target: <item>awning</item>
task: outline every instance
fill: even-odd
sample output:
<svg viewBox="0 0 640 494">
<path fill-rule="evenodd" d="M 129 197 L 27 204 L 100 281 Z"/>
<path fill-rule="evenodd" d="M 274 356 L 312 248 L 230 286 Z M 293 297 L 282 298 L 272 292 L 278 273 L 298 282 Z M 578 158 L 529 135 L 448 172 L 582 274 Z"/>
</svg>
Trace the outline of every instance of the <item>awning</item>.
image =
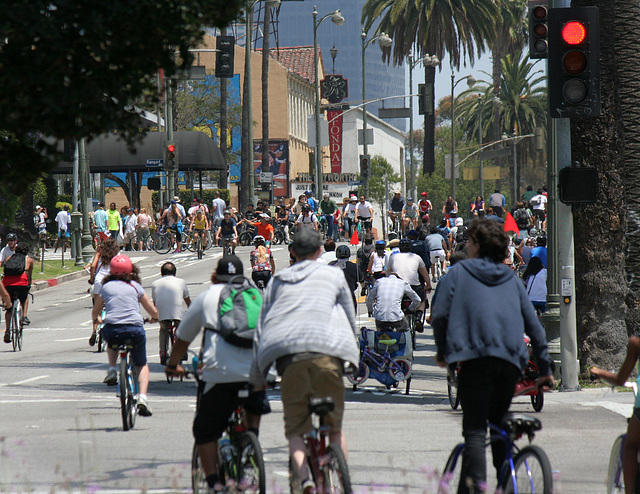
<svg viewBox="0 0 640 494">
<path fill-rule="evenodd" d="M 163 159 L 166 140 L 166 132 L 149 132 L 141 142 L 135 145 L 135 154 L 130 153 L 126 143 L 118 134 L 105 134 L 98 137 L 88 143 L 86 150 L 91 173 L 122 172 L 127 171 L 157 171 L 162 170 L 163 166 L 148 166 L 146 161 Z M 204 133 L 197 131 L 174 132 L 174 139 L 176 143 L 179 171 L 193 170 L 197 171 L 216 170 L 226 170 L 227 166 L 220 150 L 213 140 Z M 73 162 L 61 162 L 52 173 L 72 173 L 73 167 Z M 60 152 L 63 145 L 61 141 Z"/>
</svg>

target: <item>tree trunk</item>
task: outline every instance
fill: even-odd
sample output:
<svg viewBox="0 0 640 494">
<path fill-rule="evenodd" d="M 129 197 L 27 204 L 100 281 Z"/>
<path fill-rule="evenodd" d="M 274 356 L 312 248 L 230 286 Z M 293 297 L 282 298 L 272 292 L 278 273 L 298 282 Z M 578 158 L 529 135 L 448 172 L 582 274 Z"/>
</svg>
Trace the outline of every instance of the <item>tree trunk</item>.
<svg viewBox="0 0 640 494">
<path fill-rule="evenodd" d="M 594 167 L 599 171 L 600 197 L 596 204 L 574 209 L 575 265 L 576 281 L 578 349 L 583 371 L 592 364 L 608 368 L 616 367 L 623 360 L 627 338 L 627 327 L 625 321 L 625 302 L 629 304 L 625 272 L 625 254 L 633 256 L 634 252 L 626 251 L 624 203 L 635 193 L 636 202 L 640 195 L 637 188 L 631 195 L 624 183 L 625 163 L 631 149 L 625 149 L 625 124 L 629 108 L 622 111 L 623 100 L 622 96 L 621 71 L 617 69 L 615 39 L 629 43 L 629 52 L 635 54 L 628 33 L 632 30 L 620 22 L 618 10 L 624 2 L 619 0 L 613 3 L 601 0 L 589 0 L 589 4 L 599 6 L 601 30 L 601 78 L 602 116 L 593 118 L 575 118 L 571 120 L 572 159 L 584 166 Z M 625 80 L 635 77 L 633 84 L 637 84 L 637 76 L 625 73 Z M 631 63 L 625 63 L 625 71 L 633 68 Z M 629 92 L 634 86 L 628 85 L 624 92 Z M 632 98 L 624 106 L 632 107 Z M 637 25 L 639 20 L 635 19 L 629 23 Z"/>
<path fill-rule="evenodd" d="M 117 183 L 122 187 L 123 191 L 124 192 L 128 202 L 131 203 L 131 192 L 128 184 L 124 181 L 115 175 L 111 173 L 106 173 L 105 178 L 111 179 Z"/>
<path fill-rule="evenodd" d="M 435 67 L 424 64 L 425 76 L 425 83 L 427 88 L 431 88 L 430 102 L 427 103 L 427 110 L 433 109 L 433 111 L 426 111 L 424 115 L 424 134 L 423 157 L 423 175 L 432 174 L 435 170 L 435 86 Z"/>
</svg>

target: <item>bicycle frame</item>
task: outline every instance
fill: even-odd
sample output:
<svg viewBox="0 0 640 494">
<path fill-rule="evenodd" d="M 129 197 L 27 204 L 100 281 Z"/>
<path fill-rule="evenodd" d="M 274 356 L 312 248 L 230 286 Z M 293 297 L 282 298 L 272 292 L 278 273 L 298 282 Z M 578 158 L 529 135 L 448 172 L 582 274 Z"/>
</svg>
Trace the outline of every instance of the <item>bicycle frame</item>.
<svg viewBox="0 0 640 494">
<path fill-rule="evenodd" d="M 310 432 L 306 433 L 303 437 L 309 456 L 308 466 L 312 469 L 312 477 L 318 480 L 317 491 L 321 493 L 324 492 L 324 487 L 322 484 L 324 480 L 321 468 L 322 468 L 322 460 L 326 454 L 327 443 L 330 427 L 324 424 L 324 420 L 320 417 L 320 423 L 319 427 L 315 428 Z"/>
</svg>

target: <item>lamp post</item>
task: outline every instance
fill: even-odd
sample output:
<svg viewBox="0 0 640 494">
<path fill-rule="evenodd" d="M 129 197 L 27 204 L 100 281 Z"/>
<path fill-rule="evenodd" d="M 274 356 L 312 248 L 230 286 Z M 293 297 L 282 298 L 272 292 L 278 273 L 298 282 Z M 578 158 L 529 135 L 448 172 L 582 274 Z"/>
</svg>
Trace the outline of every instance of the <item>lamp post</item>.
<svg viewBox="0 0 640 494">
<path fill-rule="evenodd" d="M 482 148 L 483 140 L 483 128 L 482 123 L 483 111 L 486 104 L 492 103 L 493 107 L 495 108 L 499 107 L 501 103 L 498 97 L 494 96 L 494 97 L 490 99 L 479 105 L 479 131 L 478 135 L 479 143 L 479 148 Z M 480 185 L 480 196 L 484 199 L 483 167 L 483 161 L 480 157 L 479 177 Z M 479 100 L 480 100 L 482 94 L 478 94 Z"/>
<path fill-rule="evenodd" d="M 412 73 L 413 68 L 421 62 L 428 66 L 437 67 L 440 63 L 439 59 L 435 56 L 427 55 L 420 59 L 415 61 L 413 59 L 413 55 L 408 55 L 409 65 L 409 91 L 410 97 L 409 101 L 410 107 L 410 125 L 409 138 L 410 160 L 410 175 L 407 187 L 407 194 L 411 193 L 411 195 L 416 196 L 415 185 L 415 177 L 416 173 L 413 148 L 414 145 L 413 140 L 413 96 L 411 96 L 413 90 Z"/>
<path fill-rule="evenodd" d="M 335 59 L 338 53 L 338 49 L 334 46 L 336 45 L 334 43 L 332 47 L 330 50 L 329 49 L 332 60 L 332 74 L 335 74 Z"/>
<path fill-rule="evenodd" d="M 344 24 L 345 20 L 339 9 L 325 15 L 318 20 L 318 12 L 314 5 L 313 18 L 314 62 L 314 78 L 315 100 L 315 109 L 314 113 L 315 121 L 315 179 L 316 197 L 320 198 L 323 194 L 322 185 L 322 174 L 323 170 L 321 156 L 320 121 L 320 103 L 319 80 L 319 61 L 317 35 L 317 29 L 324 20 L 331 18 L 331 21 L 338 26 Z"/>
<path fill-rule="evenodd" d="M 476 81 L 471 74 L 463 77 L 455 81 L 455 75 L 452 71 L 451 78 L 451 194 L 455 202 L 455 194 L 456 190 L 455 177 L 455 100 L 454 91 L 457 84 L 464 80 L 467 80 L 467 84 L 471 87 L 475 85 Z"/>
<path fill-rule="evenodd" d="M 362 49 L 362 94 L 363 104 L 362 108 L 363 114 L 363 154 L 368 155 L 367 124 L 366 95 L 366 81 L 365 58 L 365 49 L 373 42 L 377 41 L 378 39 L 381 50 L 392 45 L 392 40 L 386 33 L 382 32 L 368 40 L 366 40 L 366 34 L 363 28 L 361 33 Z M 365 196 L 368 196 L 368 174 L 364 178 L 364 186 Z"/>
</svg>

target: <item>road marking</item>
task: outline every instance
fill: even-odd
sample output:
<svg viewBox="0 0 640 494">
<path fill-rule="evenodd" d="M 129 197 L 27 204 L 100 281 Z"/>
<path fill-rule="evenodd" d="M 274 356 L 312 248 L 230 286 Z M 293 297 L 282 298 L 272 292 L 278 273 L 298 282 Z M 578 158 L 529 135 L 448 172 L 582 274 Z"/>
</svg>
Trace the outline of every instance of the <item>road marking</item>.
<svg viewBox="0 0 640 494">
<path fill-rule="evenodd" d="M 611 411 L 619 414 L 626 418 L 630 417 L 633 412 L 633 403 L 622 403 L 606 401 L 596 401 L 592 402 L 584 402 L 579 404 L 586 407 L 592 407 L 599 406 Z"/>
<path fill-rule="evenodd" d="M 85 340 L 87 338 L 83 336 L 83 337 L 76 338 L 62 339 L 54 340 L 57 342 L 68 342 Z"/>
<path fill-rule="evenodd" d="M 84 295 L 73 299 L 67 300 L 67 304 L 69 302 L 73 302 L 81 300 L 86 298 L 91 297 L 91 294 L 86 294 Z"/>
<path fill-rule="evenodd" d="M 20 381 L 19 381 L 12 383 L 0 383 L 0 387 L 11 386 L 26 384 L 32 382 L 50 377 L 49 375 L 40 375 L 42 376 L 37 376 Z"/>
</svg>

